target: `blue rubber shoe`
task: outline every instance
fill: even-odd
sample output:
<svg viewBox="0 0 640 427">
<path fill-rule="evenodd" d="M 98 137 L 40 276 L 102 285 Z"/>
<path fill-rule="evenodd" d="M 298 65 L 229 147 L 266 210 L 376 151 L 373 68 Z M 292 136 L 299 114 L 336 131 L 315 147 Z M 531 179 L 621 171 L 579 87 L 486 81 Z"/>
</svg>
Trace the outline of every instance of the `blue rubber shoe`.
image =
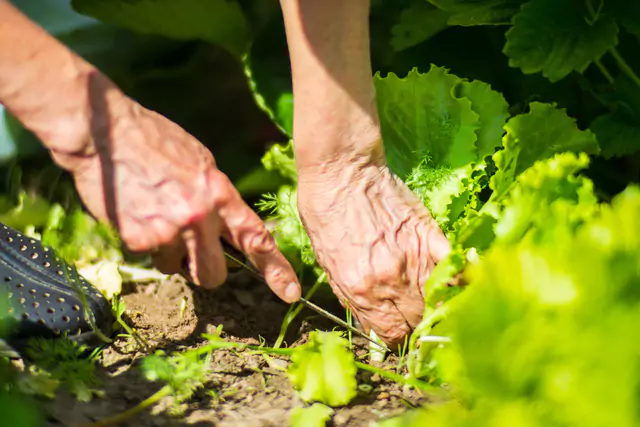
<svg viewBox="0 0 640 427">
<path fill-rule="evenodd" d="M 110 304 L 100 291 L 79 275 L 75 269 L 64 262 L 53 250 L 5 225 L 0 223 L 0 301 L 3 317 L 8 320 L 5 334 L 2 338 L 5 343 L 4 353 L 11 355 L 6 349 L 6 345 L 21 353 L 31 338 L 54 338 L 64 336 L 84 344 L 98 343 L 100 334 L 95 329 L 106 336 L 110 336 L 114 319 L 111 310 Z M 89 321 L 93 317 L 93 328 Z"/>
</svg>

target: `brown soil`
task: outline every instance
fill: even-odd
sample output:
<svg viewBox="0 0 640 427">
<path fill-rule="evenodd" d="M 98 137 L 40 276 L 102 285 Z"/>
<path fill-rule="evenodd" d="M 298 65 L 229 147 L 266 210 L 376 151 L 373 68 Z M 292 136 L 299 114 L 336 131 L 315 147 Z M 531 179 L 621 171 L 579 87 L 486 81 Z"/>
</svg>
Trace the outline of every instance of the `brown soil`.
<svg viewBox="0 0 640 427">
<path fill-rule="evenodd" d="M 230 275 L 229 283 L 215 292 L 193 288 L 177 278 L 158 284 L 131 286 L 124 297 L 130 322 L 153 349 L 168 352 L 196 347 L 202 344 L 201 334 L 222 325 L 225 339 L 240 342 L 258 344 L 258 337 L 263 337 L 270 346 L 277 337 L 287 306 L 274 297 L 266 286 L 251 280 L 243 271 Z M 213 371 L 205 388 L 200 390 L 173 415 L 169 398 L 120 424 L 124 426 L 198 426 L 202 427 L 225 426 L 288 426 L 291 409 L 303 405 L 282 371 L 269 366 L 265 358 L 259 355 L 221 350 L 214 352 Z M 139 369 L 139 363 L 148 352 L 141 352 L 130 338 L 120 338 L 115 345 L 105 350 L 100 365 L 102 395 L 87 403 L 79 402 L 69 395 L 61 393 L 50 404 L 49 427 L 70 427 L 83 426 L 133 407 L 159 390 L 162 386 L 145 380 Z M 427 397 L 389 381 L 364 373 L 359 376 L 359 383 L 364 385 L 359 395 L 349 406 L 337 409 L 331 421 L 333 426 L 369 426 L 372 421 L 399 414 L 411 407 L 424 403 Z M 290 330 L 287 341 L 291 346 L 305 341 L 309 330 L 317 328 L 333 329 L 333 325 L 327 323 L 311 312 L 303 311 Z M 367 351 L 363 341 L 353 338 L 360 349 L 356 352 L 360 357 Z M 386 369 L 394 369 L 398 360 L 393 356 L 383 364 Z M 273 358 L 284 368 L 288 362 L 284 359 Z"/>
</svg>

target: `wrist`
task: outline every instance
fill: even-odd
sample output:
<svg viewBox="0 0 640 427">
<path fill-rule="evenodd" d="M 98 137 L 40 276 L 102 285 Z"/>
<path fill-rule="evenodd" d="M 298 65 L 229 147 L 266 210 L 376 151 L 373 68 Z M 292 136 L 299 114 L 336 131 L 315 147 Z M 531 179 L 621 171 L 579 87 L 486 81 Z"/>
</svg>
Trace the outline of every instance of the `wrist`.
<svg viewBox="0 0 640 427">
<path fill-rule="evenodd" d="M 74 169 L 74 158 L 86 158 L 96 151 L 94 140 L 109 127 L 110 117 L 126 97 L 117 88 L 109 79 L 25 16 L 10 4 L 0 0 L 0 50 L 3 54 L 3 59 L 0 63 L 0 103 L 43 143 L 57 163 L 65 169 Z"/>
</svg>

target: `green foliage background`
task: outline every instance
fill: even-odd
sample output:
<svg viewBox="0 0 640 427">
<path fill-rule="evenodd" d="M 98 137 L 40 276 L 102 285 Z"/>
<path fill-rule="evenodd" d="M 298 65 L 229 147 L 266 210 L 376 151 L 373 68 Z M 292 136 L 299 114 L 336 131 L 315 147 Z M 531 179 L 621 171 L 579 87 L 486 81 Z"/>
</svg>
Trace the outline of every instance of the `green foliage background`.
<svg viewBox="0 0 640 427">
<path fill-rule="evenodd" d="M 428 304 L 422 325 L 412 334 L 408 375 L 450 387 L 454 403 L 408 413 L 404 418 L 384 421 L 382 425 L 634 426 L 640 424 L 640 352 L 635 327 L 640 321 L 640 189 L 640 55 L 640 2 L 628 0 L 372 0 L 372 59 L 382 129 L 389 165 L 424 201 L 455 247 L 426 285 Z M 70 3 L 47 1 L 41 10 L 25 0 L 16 3 L 63 41 L 104 70 L 133 97 L 181 124 L 211 148 L 222 167 L 250 200 L 264 193 L 259 206 L 277 221 L 276 236 L 283 250 L 298 266 L 318 275 L 320 271 L 296 211 L 296 176 L 291 147 L 293 101 L 284 29 L 276 0 L 192 0 L 180 2 L 141 0 L 74 0 Z M 32 138 L 1 110 L 0 149 L 6 172 L 5 212 L 10 213 L 26 199 L 35 206 L 8 217 L 23 226 L 42 230 L 51 215 L 47 203 L 70 203 L 74 193 L 43 185 L 28 165 L 47 161 Z M 453 298 L 443 285 L 463 269 L 469 288 Z M 422 339 L 434 332 L 452 337 L 451 345 L 433 345 Z"/>
</svg>

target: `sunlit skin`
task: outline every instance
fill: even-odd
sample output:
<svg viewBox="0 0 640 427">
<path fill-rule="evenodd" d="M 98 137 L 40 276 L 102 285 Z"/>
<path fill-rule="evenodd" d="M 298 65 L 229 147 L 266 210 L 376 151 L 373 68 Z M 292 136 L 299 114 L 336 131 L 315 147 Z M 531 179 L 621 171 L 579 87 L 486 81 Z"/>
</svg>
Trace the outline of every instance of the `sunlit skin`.
<svg viewBox="0 0 640 427">
<path fill-rule="evenodd" d="M 224 173 L 217 169 L 213 156 L 201 143 L 167 118 L 139 106 L 94 67 L 78 57 L 21 14 L 5 0 L 0 0 L 0 102 L 43 142 L 56 162 L 73 175 L 79 194 L 89 210 L 98 218 L 116 225 L 126 246 L 135 251 L 151 251 L 159 269 L 167 273 L 179 273 L 186 258 L 188 275 L 196 283 L 213 289 L 223 283 L 227 274 L 220 238 L 224 238 L 244 252 L 265 276 L 271 289 L 286 302 L 295 302 L 301 295 L 297 277 L 259 217 L 247 206 Z M 299 182 L 298 199 L 300 214 L 321 266 L 326 270 L 333 290 L 343 304 L 348 304 L 366 331 L 373 329 L 388 345 L 400 344 L 421 319 L 423 310 L 422 285 L 435 265 L 449 250 L 448 242 L 420 200 L 387 168 L 379 127 L 369 54 L 368 0 L 281 0 L 291 58 L 295 105 L 294 120 L 294 142 Z"/>
</svg>

